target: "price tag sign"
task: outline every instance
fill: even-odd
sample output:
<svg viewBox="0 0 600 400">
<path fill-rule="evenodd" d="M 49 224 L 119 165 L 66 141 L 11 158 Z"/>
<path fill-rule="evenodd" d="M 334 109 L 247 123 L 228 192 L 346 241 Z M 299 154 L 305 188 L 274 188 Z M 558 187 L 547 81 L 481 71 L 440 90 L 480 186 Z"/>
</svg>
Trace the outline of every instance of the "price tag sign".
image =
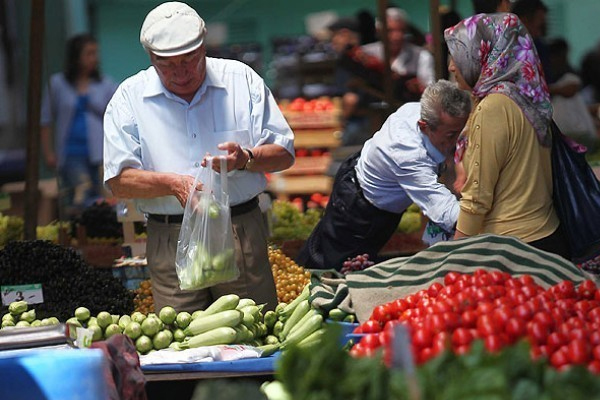
<svg viewBox="0 0 600 400">
<path fill-rule="evenodd" d="M 3 305 L 8 306 L 12 302 L 24 300 L 29 304 L 38 304 L 43 303 L 43 293 L 41 284 L 30 284 L 26 285 L 0 286 L 2 302 Z"/>
</svg>

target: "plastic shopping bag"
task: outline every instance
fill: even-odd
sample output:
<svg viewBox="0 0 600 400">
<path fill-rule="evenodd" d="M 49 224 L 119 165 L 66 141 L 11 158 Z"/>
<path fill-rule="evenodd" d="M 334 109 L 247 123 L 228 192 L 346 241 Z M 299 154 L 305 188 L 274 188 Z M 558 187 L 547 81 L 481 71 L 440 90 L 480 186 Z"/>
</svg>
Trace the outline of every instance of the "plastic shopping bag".
<svg viewBox="0 0 600 400">
<path fill-rule="evenodd" d="M 226 159 L 219 157 L 215 157 L 208 160 L 206 168 L 201 169 L 196 177 L 194 186 L 188 198 L 184 213 L 181 230 L 179 235 L 176 259 L 176 267 L 180 288 L 184 290 L 196 290 L 237 279 L 240 273 L 235 261 L 232 229 L 226 173 L 216 173 L 212 168 L 212 162 L 221 162 L 221 171 L 227 171 Z M 203 190 L 198 192 L 194 189 L 199 181 L 203 183 Z"/>
</svg>

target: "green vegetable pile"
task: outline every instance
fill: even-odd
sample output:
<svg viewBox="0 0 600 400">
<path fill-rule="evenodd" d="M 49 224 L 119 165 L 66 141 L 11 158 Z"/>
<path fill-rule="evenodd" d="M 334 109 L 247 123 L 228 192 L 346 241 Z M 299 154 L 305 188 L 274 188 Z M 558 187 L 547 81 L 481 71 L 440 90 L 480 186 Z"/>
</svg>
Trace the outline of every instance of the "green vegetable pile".
<svg viewBox="0 0 600 400">
<path fill-rule="evenodd" d="M 460 399 L 467 400 L 483 399 L 487 400 L 576 399 L 600 399 L 600 379 L 583 367 L 576 366 L 564 371 L 555 370 L 544 360 L 533 361 L 529 354 L 528 342 L 520 342 L 495 354 L 486 351 L 481 341 L 474 343 L 469 353 L 462 356 L 447 352 L 418 367 L 416 373 L 420 398 L 424 400 Z M 344 350 L 339 348 L 337 327 L 330 327 L 325 334 L 318 352 L 291 347 L 281 354 L 276 376 L 290 400 L 337 400 L 348 399 L 375 400 L 384 399 L 393 400 L 410 399 L 410 392 L 405 375 L 401 371 L 388 369 L 379 356 L 354 359 Z"/>
<path fill-rule="evenodd" d="M 271 241 L 294 240 L 306 240 L 322 216 L 322 210 L 314 209 L 309 209 L 302 213 L 292 202 L 277 200 L 273 202 L 272 214 L 273 216 L 273 227 Z"/>
</svg>

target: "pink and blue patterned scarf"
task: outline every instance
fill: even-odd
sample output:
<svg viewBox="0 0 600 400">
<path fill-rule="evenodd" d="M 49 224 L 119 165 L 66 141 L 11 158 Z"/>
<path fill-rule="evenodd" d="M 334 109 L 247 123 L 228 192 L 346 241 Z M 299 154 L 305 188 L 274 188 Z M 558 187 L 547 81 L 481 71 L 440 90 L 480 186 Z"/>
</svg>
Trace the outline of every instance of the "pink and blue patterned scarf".
<svg viewBox="0 0 600 400">
<path fill-rule="evenodd" d="M 472 94 L 480 99 L 491 93 L 501 93 L 512 99 L 520 108 L 533 127 L 541 144 L 548 147 L 551 145 L 549 130 L 552 114 L 552 108 L 548 89 L 538 55 L 531 37 L 516 15 L 509 13 L 498 13 L 496 14 L 479 14 L 465 19 L 453 27 L 446 29 L 444 36 L 454 62 L 467 83 L 472 89 Z"/>
</svg>

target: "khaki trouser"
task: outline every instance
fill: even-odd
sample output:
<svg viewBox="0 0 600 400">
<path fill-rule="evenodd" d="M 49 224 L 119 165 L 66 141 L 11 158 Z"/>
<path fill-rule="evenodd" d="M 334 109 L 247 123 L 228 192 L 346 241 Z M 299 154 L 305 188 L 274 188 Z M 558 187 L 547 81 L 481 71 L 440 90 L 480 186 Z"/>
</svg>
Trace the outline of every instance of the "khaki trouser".
<svg viewBox="0 0 600 400">
<path fill-rule="evenodd" d="M 233 233 L 236 263 L 240 271 L 240 277 L 234 281 L 199 290 L 184 291 L 180 290 L 175 265 L 178 238 L 181 224 L 168 224 L 149 220 L 147 228 L 147 249 L 146 253 L 152 284 L 152 291 L 156 310 L 157 314 L 163 306 L 170 305 L 178 311 L 192 312 L 200 309 L 204 309 L 220 296 L 228 294 L 237 294 L 242 298 L 251 298 L 258 304 L 266 303 L 265 310 L 273 310 L 277 304 L 277 298 L 275 285 L 268 257 L 267 241 L 268 233 L 260 208 L 256 208 L 248 213 L 232 217 Z"/>
</svg>

